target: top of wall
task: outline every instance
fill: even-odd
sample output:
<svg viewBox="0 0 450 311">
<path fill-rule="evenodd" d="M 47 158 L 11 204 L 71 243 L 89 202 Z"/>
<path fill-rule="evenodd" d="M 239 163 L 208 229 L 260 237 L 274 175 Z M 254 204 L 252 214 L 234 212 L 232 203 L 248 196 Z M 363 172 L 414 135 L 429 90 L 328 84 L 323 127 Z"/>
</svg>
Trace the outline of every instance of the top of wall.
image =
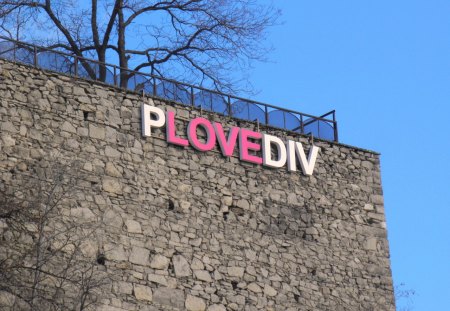
<svg viewBox="0 0 450 311">
<path fill-rule="evenodd" d="M 8 60 L 0 59 L 0 65 L 5 64 L 10 64 L 26 70 L 35 70 L 43 73 L 49 76 L 57 76 L 64 77 L 64 79 L 68 78 L 75 83 L 85 85 L 95 85 L 109 89 L 113 89 L 117 92 L 131 95 L 136 95 L 142 98 L 142 94 L 131 90 L 122 88 L 101 82 L 67 75 L 62 73 L 39 69 L 26 65 L 9 61 Z M 284 129 L 282 129 L 268 125 L 258 124 L 260 130 L 267 132 L 275 132 L 280 133 L 284 132 L 293 137 L 306 137 L 315 141 L 320 141 L 329 143 L 332 145 L 336 145 L 349 148 L 355 151 L 359 151 L 371 153 L 379 156 L 379 152 L 339 142 L 331 141 L 313 137 Z M 256 126 L 256 122 L 253 122 L 232 117 L 220 115 L 220 114 L 203 110 L 202 114 L 215 114 L 229 121 L 232 120 L 241 124 L 246 124 Z M 144 97 L 147 98 L 157 99 L 175 106 L 188 107 L 194 110 L 200 110 L 200 108 L 193 106 L 186 106 L 182 104 L 152 95 L 145 94 Z M 1 76 L 2 69 L 0 66 L 0 76 Z"/>
</svg>

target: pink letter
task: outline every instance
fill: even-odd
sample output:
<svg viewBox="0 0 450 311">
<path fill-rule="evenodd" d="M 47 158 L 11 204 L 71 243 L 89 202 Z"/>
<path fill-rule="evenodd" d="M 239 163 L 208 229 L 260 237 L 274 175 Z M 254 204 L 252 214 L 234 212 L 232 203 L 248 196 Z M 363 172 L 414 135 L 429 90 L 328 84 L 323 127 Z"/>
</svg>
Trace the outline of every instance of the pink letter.
<svg viewBox="0 0 450 311">
<path fill-rule="evenodd" d="M 229 131 L 228 138 L 226 140 L 223 128 L 221 124 L 217 122 L 216 121 L 213 125 L 215 130 L 218 141 L 223 155 L 229 157 L 233 154 L 236 143 L 237 137 L 239 133 L 239 127 L 231 127 Z"/>
<path fill-rule="evenodd" d="M 167 141 L 170 143 L 183 146 L 188 146 L 188 140 L 176 136 L 176 131 L 175 118 L 175 113 L 172 111 L 168 111 L 167 114 L 166 136 Z"/>
<path fill-rule="evenodd" d="M 189 122 L 188 129 L 188 138 L 192 146 L 196 149 L 200 151 L 208 151 L 214 148 L 216 142 L 216 138 L 213 126 L 207 119 L 198 117 L 194 119 Z M 205 129 L 207 138 L 205 143 L 200 142 L 197 135 L 197 126 L 201 126 Z"/>
<path fill-rule="evenodd" d="M 256 132 L 243 128 L 242 128 L 240 132 L 239 138 L 240 158 L 241 160 L 249 162 L 258 164 L 262 164 L 263 161 L 261 157 L 255 156 L 249 154 L 249 150 L 258 151 L 261 149 L 261 144 L 255 143 L 248 141 L 248 138 L 261 139 L 262 135 L 261 133 Z"/>
</svg>

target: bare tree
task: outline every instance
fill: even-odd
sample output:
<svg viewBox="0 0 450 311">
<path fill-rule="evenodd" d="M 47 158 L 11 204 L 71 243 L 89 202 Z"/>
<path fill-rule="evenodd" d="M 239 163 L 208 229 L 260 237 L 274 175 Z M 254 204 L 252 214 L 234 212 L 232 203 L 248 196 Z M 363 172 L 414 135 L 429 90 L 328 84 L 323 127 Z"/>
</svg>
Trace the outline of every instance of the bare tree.
<svg viewBox="0 0 450 311">
<path fill-rule="evenodd" d="M 404 283 L 400 283 L 399 285 L 394 286 L 394 290 L 397 309 L 397 310 L 402 311 L 412 311 L 414 302 L 413 300 L 415 295 L 416 295 L 416 291 L 411 289 L 406 288 Z"/>
<path fill-rule="evenodd" d="M 0 20 L 9 35 L 22 39 L 29 39 L 52 48 L 58 48 L 80 57 L 88 55 L 95 57 L 100 62 L 113 59 L 123 68 L 138 71 L 144 71 L 162 76 L 204 84 L 211 84 L 219 89 L 232 90 L 235 85 L 233 75 L 248 68 L 253 60 L 263 60 L 268 50 L 262 43 L 267 27 L 274 24 L 279 14 L 273 7 L 258 4 L 256 0 L 93 0 L 89 1 L 67 0 L 0 0 Z M 100 66 L 97 74 L 95 65 L 83 62 L 83 66 L 90 76 L 105 81 L 107 74 L 106 67 Z M 120 85 L 124 88 L 132 74 L 126 70 L 121 70 Z M 30 16 L 26 23 L 17 25 L 17 12 L 22 16 Z M 24 28 L 19 32 L 15 30 L 17 26 Z"/>
<path fill-rule="evenodd" d="M 44 173 L 43 178 L 30 177 L 20 188 L 0 189 L 0 310 L 28 310 L 32 311 L 49 310 L 86 310 L 96 303 L 98 291 L 109 281 L 104 267 L 97 257 L 98 249 L 93 249 L 91 242 L 95 236 L 96 224 L 80 212 L 72 213 L 70 206 L 74 192 L 74 179 L 69 177 L 67 169 L 57 166 Z"/>
</svg>

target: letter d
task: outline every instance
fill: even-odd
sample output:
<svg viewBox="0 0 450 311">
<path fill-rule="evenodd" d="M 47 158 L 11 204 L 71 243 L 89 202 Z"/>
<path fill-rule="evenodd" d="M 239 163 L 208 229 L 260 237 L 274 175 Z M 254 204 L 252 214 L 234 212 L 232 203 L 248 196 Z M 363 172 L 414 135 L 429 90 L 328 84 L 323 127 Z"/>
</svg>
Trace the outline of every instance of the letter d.
<svg viewBox="0 0 450 311">
<path fill-rule="evenodd" d="M 286 147 L 283 141 L 279 138 L 271 135 L 263 134 L 262 141 L 263 165 L 271 167 L 278 168 L 284 166 L 286 162 L 287 158 L 287 154 Z M 277 159 L 272 159 L 271 148 L 272 144 L 276 146 L 278 155 Z"/>
</svg>

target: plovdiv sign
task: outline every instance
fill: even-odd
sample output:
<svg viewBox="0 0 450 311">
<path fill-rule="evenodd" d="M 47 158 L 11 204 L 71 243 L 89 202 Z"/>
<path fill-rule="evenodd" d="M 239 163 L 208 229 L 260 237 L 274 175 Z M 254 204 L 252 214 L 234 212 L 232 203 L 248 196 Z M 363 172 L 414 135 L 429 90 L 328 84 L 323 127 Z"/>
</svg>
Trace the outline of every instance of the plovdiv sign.
<svg viewBox="0 0 450 311">
<path fill-rule="evenodd" d="M 312 175 L 318 153 L 320 149 L 319 147 L 312 145 L 307 159 L 301 143 L 289 140 L 285 143 L 278 137 L 263 133 L 252 131 L 248 129 L 233 126 L 228 129 L 228 135 L 226 136 L 223 126 L 217 122 L 213 122 L 201 117 L 193 118 L 187 125 L 187 140 L 177 135 L 175 121 L 175 112 L 171 111 L 165 112 L 160 108 L 146 104 L 143 104 L 141 108 L 142 134 L 145 137 L 151 137 L 151 132 L 152 128 L 160 128 L 166 125 L 166 139 L 168 143 L 182 146 L 186 146 L 190 145 L 197 150 L 204 152 L 212 150 L 218 141 L 221 152 L 225 157 L 231 157 L 235 149 L 237 141 L 239 146 L 239 160 L 275 168 L 281 168 L 287 164 L 288 171 L 297 171 L 297 159 L 300 164 L 302 171 L 305 175 Z M 206 138 L 204 142 L 200 140 L 197 135 L 197 128 L 202 128 L 206 133 Z M 277 157 L 273 159 L 271 149 L 273 146 L 277 148 Z M 251 151 L 260 151 L 262 148 L 261 157 L 251 154 Z M 262 143 L 257 143 L 258 139 Z"/>
</svg>

